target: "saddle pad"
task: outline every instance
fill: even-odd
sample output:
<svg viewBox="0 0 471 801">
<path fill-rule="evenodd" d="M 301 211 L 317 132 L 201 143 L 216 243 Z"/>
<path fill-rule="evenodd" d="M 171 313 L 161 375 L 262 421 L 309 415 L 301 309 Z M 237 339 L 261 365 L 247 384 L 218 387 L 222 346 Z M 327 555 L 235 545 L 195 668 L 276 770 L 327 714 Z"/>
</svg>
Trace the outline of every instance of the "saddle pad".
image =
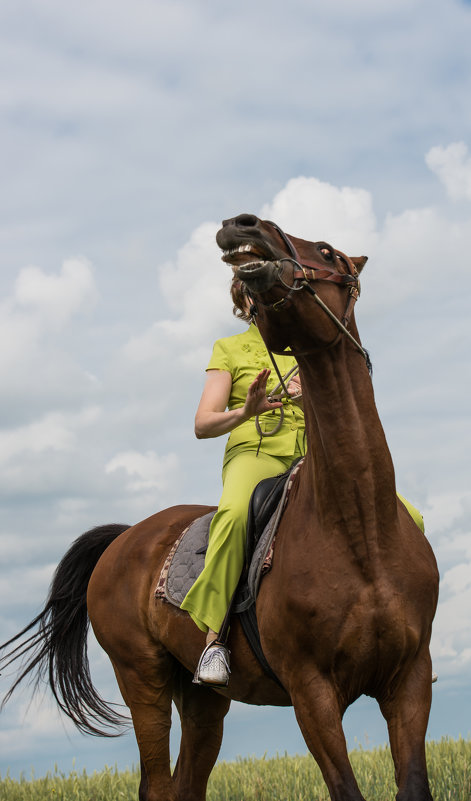
<svg viewBox="0 0 471 801">
<path fill-rule="evenodd" d="M 216 511 L 212 511 L 195 520 L 186 528 L 175 542 L 164 564 L 155 593 L 155 597 L 162 598 L 179 607 L 187 593 L 203 570 L 208 541 L 210 523 Z"/>
</svg>

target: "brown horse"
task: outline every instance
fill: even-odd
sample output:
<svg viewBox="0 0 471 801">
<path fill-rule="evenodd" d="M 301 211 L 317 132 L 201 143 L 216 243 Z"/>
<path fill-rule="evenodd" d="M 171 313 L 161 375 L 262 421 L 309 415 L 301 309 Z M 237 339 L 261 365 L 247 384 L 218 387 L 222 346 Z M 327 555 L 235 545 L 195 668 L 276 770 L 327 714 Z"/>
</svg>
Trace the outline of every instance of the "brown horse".
<svg viewBox="0 0 471 801">
<path fill-rule="evenodd" d="M 204 801 L 207 781 L 220 749 L 224 718 L 232 699 L 254 704 L 293 705 L 306 743 L 320 766 L 333 801 L 361 801 L 362 797 L 349 763 L 341 719 L 347 707 L 364 693 L 377 699 L 388 726 L 400 801 L 430 801 L 424 743 L 431 701 L 431 665 L 429 643 L 438 593 L 438 573 L 432 549 L 396 495 L 393 465 L 375 405 L 366 355 L 359 340 L 352 309 L 359 290 L 357 275 L 366 259 L 351 260 L 325 243 L 313 243 L 285 235 L 276 225 L 245 214 L 225 222 L 216 237 L 225 261 L 232 264 L 250 291 L 259 328 L 268 348 L 279 353 L 289 346 L 298 360 L 303 387 L 308 453 L 296 480 L 278 531 L 272 569 L 262 581 L 256 607 L 263 652 L 282 686 L 266 676 L 249 647 L 237 618 L 232 621 L 229 644 L 232 654 L 232 673 L 227 691 L 192 685 L 192 678 L 205 638 L 185 613 L 153 596 L 161 567 L 175 539 L 190 522 L 211 508 L 185 505 L 167 509 L 130 528 L 122 526 L 102 527 L 79 537 L 59 566 L 45 610 L 26 630 L 39 623 L 40 629 L 22 650 L 37 649 L 19 680 L 34 668 L 47 673 L 58 703 L 82 730 L 96 732 L 99 720 L 115 723 L 120 719 L 97 695 L 91 683 L 86 658 L 87 615 L 84 598 L 88 587 L 88 612 L 96 637 L 111 659 L 124 700 L 130 709 L 141 757 L 142 776 L 139 794 L 140 801 Z M 169 742 L 172 698 L 180 712 L 182 731 L 180 752 L 173 776 L 170 769 Z M 20 645 L 6 657 L 16 659 Z"/>
</svg>

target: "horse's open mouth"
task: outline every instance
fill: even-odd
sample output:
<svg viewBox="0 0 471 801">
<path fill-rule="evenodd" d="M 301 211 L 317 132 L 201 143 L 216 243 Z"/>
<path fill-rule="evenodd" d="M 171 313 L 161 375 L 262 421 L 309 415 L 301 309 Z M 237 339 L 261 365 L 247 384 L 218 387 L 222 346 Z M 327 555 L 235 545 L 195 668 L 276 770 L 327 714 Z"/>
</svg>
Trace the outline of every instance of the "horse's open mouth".
<svg viewBox="0 0 471 801">
<path fill-rule="evenodd" d="M 258 259 L 255 261 L 247 262 L 238 266 L 235 270 L 237 277 L 244 282 L 250 291 L 257 293 L 268 291 L 274 284 L 277 279 L 278 271 L 275 264 L 271 261 Z"/>
<path fill-rule="evenodd" d="M 235 267 L 239 267 L 245 264 L 251 264 L 265 260 L 270 257 L 269 254 L 250 242 L 230 249 L 223 250 L 222 260 L 227 263 Z"/>
<path fill-rule="evenodd" d="M 273 267 L 273 263 L 269 261 L 257 259 L 257 260 L 244 263 L 238 266 L 236 271 L 238 276 L 242 281 L 259 278 L 266 275 Z"/>
</svg>

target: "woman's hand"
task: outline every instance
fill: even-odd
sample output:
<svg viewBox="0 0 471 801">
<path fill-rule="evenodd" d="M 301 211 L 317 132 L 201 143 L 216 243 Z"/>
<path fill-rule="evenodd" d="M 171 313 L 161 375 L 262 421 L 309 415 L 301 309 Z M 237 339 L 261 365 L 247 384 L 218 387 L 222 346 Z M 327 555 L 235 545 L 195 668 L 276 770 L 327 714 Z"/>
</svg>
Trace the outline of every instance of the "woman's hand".
<svg viewBox="0 0 471 801">
<path fill-rule="evenodd" d="M 232 379 L 230 371 L 214 370 L 208 370 L 205 387 L 195 417 L 195 434 L 198 439 L 217 437 L 228 433 L 244 422 L 256 415 L 282 406 L 281 402 L 270 403 L 266 396 L 266 386 L 270 372 L 269 368 L 262 370 L 249 387 L 244 406 L 231 410 L 226 410 L 232 387 Z"/>
<path fill-rule="evenodd" d="M 301 408 L 303 408 L 302 395 L 302 389 L 301 380 L 299 374 L 296 374 L 289 382 L 287 387 L 289 395 L 292 401 Z"/>
<path fill-rule="evenodd" d="M 249 387 L 244 406 L 244 417 L 247 419 L 282 406 L 282 402 L 270 402 L 267 397 L 267 383 L 271 370 L 265 367 L 257 376 Z"/>
</svg>

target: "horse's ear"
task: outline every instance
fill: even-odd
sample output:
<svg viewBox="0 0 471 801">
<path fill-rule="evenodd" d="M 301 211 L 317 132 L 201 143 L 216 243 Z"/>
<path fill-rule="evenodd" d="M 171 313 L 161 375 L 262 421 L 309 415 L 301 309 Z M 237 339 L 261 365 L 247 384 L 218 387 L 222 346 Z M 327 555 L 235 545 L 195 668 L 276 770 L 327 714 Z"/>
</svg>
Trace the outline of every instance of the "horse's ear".
<svg viewBox="0 0 471 801">
<path fill-rule="evenodd" d="M 365 256 L 360 256 L 362 257 L 351 257 L 351 260 L 354 264 L 359 274 L 361 272 L 369 257 Z"/>
</svg>

